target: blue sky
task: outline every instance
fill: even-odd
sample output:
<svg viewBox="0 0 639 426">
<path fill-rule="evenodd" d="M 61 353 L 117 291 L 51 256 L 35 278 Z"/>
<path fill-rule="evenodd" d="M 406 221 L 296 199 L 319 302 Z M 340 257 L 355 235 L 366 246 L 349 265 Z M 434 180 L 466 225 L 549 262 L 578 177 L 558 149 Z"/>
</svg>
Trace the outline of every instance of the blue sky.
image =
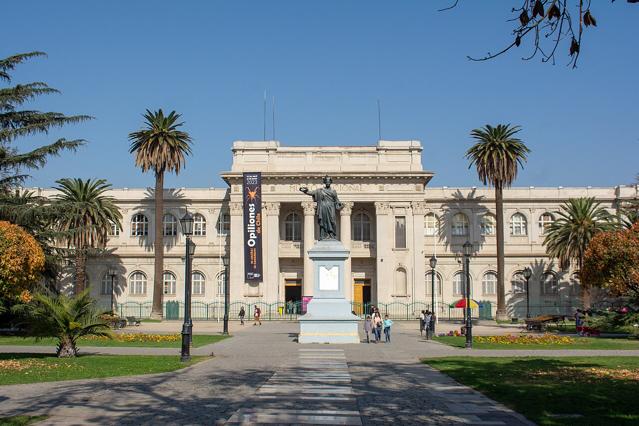
<svg viewBox="0 0 639 426">
<path fill-rule="evenodd" d="M 637 52 L 639 6 L 607 1 L 593 2 L 599 28 L 587 30 L 578 69 L 566 67 L 565 45 L 556 66 L 519 59 L 530 51 L 523 44 L 519 50 L 489 62 L 472 63 L 465 56 L 494 51 L 506 42 L 511 30 L 510 9 L 517 2 L 461 2 L 460 6 L 448 12 L 438 12 L 449 0 L 391 2 L 387 1 L 120 1 L 98 2 L 76 1 L 47 2 L 24 0 L 3 5 L 0 56 L 34 50 L 47 51 L 48 58 L 32 60 L 15 71 L 14 82 L 44 81 L 61 90 L 63 95 L 47 96 L 31 106 L 39 109 L 93 115 L 96 120 L 20 143 L 25 147 L 57 137 L 84 138 L 91 142 L 76 153 L 65 154 L 34 174 L 28 185 L 48 187 L 61 177 L 103 177 L 118 187 L 152 187 L 153 175 L 140 173 L 128 151 L 127 133 L 139 129 L 145 108 L 180 111 L 194 141 L 193 154 L 180 176 L 167 176 L 166 187 L 206 187 L 223 185 L 218 173 L 230 168 L 232 140 L 263 139 L 263 94 L 276 99 L 276 136 L 284 145 L 373 145 L 377 139 L 377 98 L 382 104 L 382 138 L 387 139 L 420 139 L 424 147 L 423 165 L 436 173 L 431 186 L 480 186 L 474 171 L 469 169 L 463 154 L 470 144 L 469 130 L 486 124 L 511 123 L 523 126 L 522 137 L 532 150 L 528 164 L 519 176 L 516 186 L 602 186 L 631 183 L 639 170 L 639 114 L 637 82 L 639 59 Z"/>
</svg>

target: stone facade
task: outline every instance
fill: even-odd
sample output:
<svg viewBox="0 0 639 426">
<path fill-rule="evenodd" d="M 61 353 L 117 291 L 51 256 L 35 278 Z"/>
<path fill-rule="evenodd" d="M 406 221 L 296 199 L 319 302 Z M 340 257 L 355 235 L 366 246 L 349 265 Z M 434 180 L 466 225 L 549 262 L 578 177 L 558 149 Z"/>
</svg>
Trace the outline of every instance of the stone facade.
<svg viewBox="0 0 639 426">
<path fill-rule="evenodd" d="M 431 302 L 430 256 L 437 255 L 437 298 L 440 303 L 449 303 L 460 298 L 461 247 L 466 240 L 472 243 L 475 252 L 471 260 L 472 297 L 477 300 L 496 301 L 496 255 L 494 213 L 494 193 L 492 189 L 427 187 L 433 174 L 422 168 L 422 148 L 419 141 L 380 141 L 376 146 L 356 147 L 285 147 L 276 141 L 234 143 L 232 169 L 220 174 L 229 188 L 190 189 L 170 189 L 165 192 L 166 223 L 166 300 L 183 300 L 185 241 L 178 222 L 187 207 L 199 220 L 193 240 L 197 246 L 192 270 L 200 274 L 193 300 L 209 303 L 223 300 L 224 257 L 230 256 L 230 301 L 258 302 L 279 302 L 313 295 L 312 266 L 305 253 L 314 243 L 319 233 L 314 218 L 314 204 L 298 190 L 301 185 L 314 189 L 322 184 L 322 176 L 329 174 L 344 206 L 340 213 L 339 236 L 351 255 L 345 266 L 347 299 L 391 303 Z M 534 271 L 529 283 L 531 305 L 566 306 L 577 304 L 579 291 L 572 269 L 562 271 L 555 261 L 547 257 L 543 244 L 543 228 L 555 218 L 560 205 L 570 197 L 594 197 L 613 213 L 621 200 L 638 198 L 637 186 L 620 186 L 607 188 L 512 188 L 504 191 L 505 209 L 506 296 L 512 315 L 520 315 L 524 300 L 520 271 L 528 265 Z M 97 297 L 109 298 L 107 270 L 110 265 L 118 269 L 116 296 L 118 302 L 150 302 L 152 298 L 154 205 L 152 190 L 122 188 L 110 191 L 123 212 L 123 230 L 109 239 L 107 256 L 91 259 L 88 268 L 88 279 Z M 264 281 L 255 286 L 243 280 L 242 172 L 262 172 Z M 52 191 L 40 190 L 41 195 L 50 196 Z"/>
</svg>

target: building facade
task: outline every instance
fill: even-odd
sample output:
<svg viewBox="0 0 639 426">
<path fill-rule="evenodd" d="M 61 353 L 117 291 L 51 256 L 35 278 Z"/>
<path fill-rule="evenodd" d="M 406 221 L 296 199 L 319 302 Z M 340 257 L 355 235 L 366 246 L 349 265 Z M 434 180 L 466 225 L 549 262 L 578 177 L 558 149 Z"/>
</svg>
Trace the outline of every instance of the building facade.
<svg viewBox="0 0 639 426">
<path fill-rule="evenodd" d="M 196 245 L 192 277 L 193 302 L 210 305 L 223 302 L 225 273 L 230 281 L 230 300 L 235 303 L 283 303 L 290 300 L 300 301 L 313 295 L 312 266 L 305 253 L 316 242 L 319 231 L 314 217 L 315 207 L 311 199 L 298 190 L 301 185 L 313 190 L 321 185 L 323 176 L 328 173 L 344 206 L 340 212 L 338 227 L 340 239 L 351 255 L 346 265 L 347 296 L 358 305 L 368 303 L 416 307 L 430 304 L 433 280 L 429 260 L 434 255 L 438 259 L 435 275 L 435 296 L 441 313 L 463 294 L 462 245 L 468 240 L 474 248 L 470 264 L 471 297 L 476 300 L 496 303 L 496 230 L 494 193 L 493 189 L 428 187 L 433 173 L 422 168 L 422 148 L 419 141 L 380 141 L 376 146 L 354 147 L 286 147 L 275 141 L 251 142 L 238 141 L 233 144 L 232 170 L 220 173 L 228 188 L 190 189 L 169 189 L 165 191 L 164 231 L 165 238 L 164 301 L 183 301 L 185 240 L 179 221 L 187 209 L 195 215 L 193 240 Z M 534 272 L 528 283 L 531 311 L 566 313 L 579 304 L 579 283 L 572 269 L 564 270 L 546 254 L 543 242 L 545 228 L 556 219 L 560 205 L 569 198 L 593 197 L 614 214 L 622 200 L 636 199 L 639 194 L 636 185 L 605 188 L 512 188 L 504 191 L 506 282 L 506 297 L 510 316 L 524 316 L 526 284 L 521 271 L 528 266 Z M 121 188 L 109 192 L 117 201 L 123 216 L 122 229 L 113 228 L 108 244 L 108 254 L 88 261 L 88 279 L 95 295 L 106 302 L 113 296 L 119 305 L 136 304 L 150 309 L 153 287 L 154 202 L 152 190 Z M 244 280 L 242 172 L 262 172 L 263 282 L 251 283 Z M 108 274 L 109 267 L 118 272 L 114 277 Z M 229 268 L 224 267 L 224 258 L 229 258 Z M 50 191 L 41 191 L 41 195 L 51 195 Z"/>
</svg>

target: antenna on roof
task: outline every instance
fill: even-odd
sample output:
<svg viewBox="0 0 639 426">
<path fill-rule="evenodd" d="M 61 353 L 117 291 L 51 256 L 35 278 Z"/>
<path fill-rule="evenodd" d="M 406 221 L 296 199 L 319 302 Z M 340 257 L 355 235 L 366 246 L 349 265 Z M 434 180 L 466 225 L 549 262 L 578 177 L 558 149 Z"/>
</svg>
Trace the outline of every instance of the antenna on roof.
<svg viewBox="0 0 639 426">
<path fill-rule="evenodd" d="M 263 140 L 266 141 L 266 100 L 267 92 L 265 88 L 264 92 L 263 103 Z"/>
<path fill-rule="evenodd" d="M 378 140 L 379 142 L 382 138 L 381 137 L 381 104 L 379 99 L 377 100 L 378 118 Z"/>
<path fill-rule="evenodd" d="M 272 140 L 276 140 L 275 135 L 275 98 L 273 95 L 272 100 Z"/>
</svg>

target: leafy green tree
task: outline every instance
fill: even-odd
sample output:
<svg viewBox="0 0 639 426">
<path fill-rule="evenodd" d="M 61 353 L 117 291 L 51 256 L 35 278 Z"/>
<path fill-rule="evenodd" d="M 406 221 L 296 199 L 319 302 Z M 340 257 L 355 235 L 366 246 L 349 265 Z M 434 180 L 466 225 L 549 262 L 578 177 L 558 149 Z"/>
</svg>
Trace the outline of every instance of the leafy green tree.
<svg viewBox="0 0 639 426">
<path fill-rule="evenodd" d="M 498 319 L 506 319 L 506 312 L 504 278 L 505 261 L 504 253 L 503 188 L 511 186 L 516 178 L 519 168 L 523 167 L 530 149 L 515 135 L 522 129 L 518 126 L 500 124 L 494 127 L 488 124 L 482 128 L 471 130 L 471 137 L 477 141 L 466 153 L 466 157 L 470 162 L 469 168 L 475 166 L 480 180 L 485 185 L 492 185 L 495 189 L 496 215 L 497 269 L 497 309 L 496 314 Z"/>
<path fill-rule="evenodd" d="M 589 284 L 582 278 L 581 274 L 584 263 L 584 258 L 586 250 L 593 237 L 600 232 L 611 230 L 616 226 L 610 213 L 591 197 L 570 199 L 562 204 L 558 213 L 558 218 L 546 228 L 544 242 L 548 255 L 558 259 L 562 267 L 567 268 L 572 260 L 576 260 L 580 279 L 582 295 L 582 303 L 586 309 L 590 307 L 590 297 Z"/>
<path fill-rule="evenodd" d="M 165 116 L 161 108 L 153 113 L 148 109 L 144 115 L 145 125 L 143 129 L 129 134 L 130 146 L 130 153 L 135 154 L 135 164 L 145 172 L 152 170 L 155 175 L 155 225 L 154 248 L 154 274 L 152 318 L 162 318 L 163 286 L 162 282 L 164 253 L 163 234 L 164 175 L 166 171 L 179 173 L 185 164 L 185 156 L 191 153 L 190 145 L 191 141 L 189 134 L 178 129 L 184 124 L 178 120 L 182 116 L 174 111 Z"/>
<path fill-rule="evenodd" d="M 29 171 L 40 169 L 44 166 L 49 158 L 57 156 L 66 151 L 75 151 L 86 142 L 81 139 L 69 140 L 61 138 L 31 150 L 21 150 L 18 141 L 27 140 L 35 136 L 47 135 L 50 130 L 70 124 L 80 123 L 90 119 L 88 115 L 66 115 L 56 112 L 39 111 L 25 106 L 28 102 L 38 99 L 43 95 L 58 94 L 57 90 L 42 82 L 33 82 L 11 85 L 12 79 L 11 72 L 28 59 L 46 55 L 41 52 L 28 52 L 0 59 L 0 83 L 7 83 L 5 87 L 0 86 L 0 220 L 6 220 L 19 225 L 33 235 L 44 250 L 46 258 L 44 276 L 50 282 L 55 280 L 63 257 L 61 251 L 55 247 L 55 241 L 59 234 L 55 231 L 53 226 L 60 212 L 43 198 L 29 192 L 23 191 L 20 187 L 29 176 Z"/>
<path fill-rule="evenodd" d="M 111 337 L 112 333 L 106 322 L 99 316 L 105 313 L 97 311 L 97 301 L 90 297 L 88 288 L 80 293 L 72 297 L 52 292 L 35 293 L 31 301 L 14 306 L 13 311 L 19 316 L 21 323 L 25 328 L 28 335 L 40 338 L 49 337 L 54 337 L 58 339 L 57 349 L 56 353 L 58 357 L 74 357 L 78 354 L 77 340 L 84 336 L 100 336 Z"/>
<path fill-rule="evenodd" d="M 84 290 L 86 283 L 86 262 L 88 254 L 94 249 L 104 248 L 108 239 L 108 233 L 112 225 L 121 228 L 120 222 L 122 217 L 113 197 L 105 194 L 112 186 L 103 179 L 90 179 L 84 180 L 77 178 L 65 178 L 57 181 L 59 194 L 54 195 L 53 200 L 62 213 L 57 223 L 60 230 L 64 233 L 67 246 L 73 251 L 75 259 L 75 283 L 74 288 L 76 294 Z"/>
</svg>

